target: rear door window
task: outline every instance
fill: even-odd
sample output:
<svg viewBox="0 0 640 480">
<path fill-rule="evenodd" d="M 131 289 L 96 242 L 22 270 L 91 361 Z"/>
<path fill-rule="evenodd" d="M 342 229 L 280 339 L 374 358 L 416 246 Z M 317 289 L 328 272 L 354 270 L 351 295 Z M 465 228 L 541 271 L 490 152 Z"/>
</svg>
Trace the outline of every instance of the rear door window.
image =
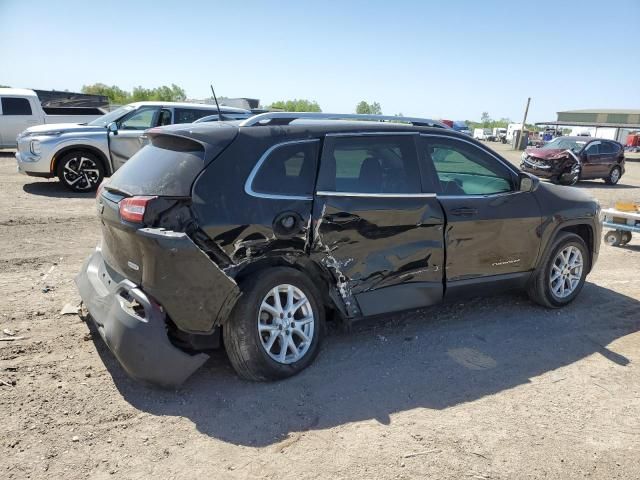
<svg viewBox="0 0 640 480">
<path fill-rule="evenodd" d="M 198 109 L 180 108 L 176 108 L 174 111 L 174 123 L 178 124 L 189 123 L 193 123 L 194 121 L 211 114 L 211 110 Z"/>
<path fill-rule="evenodd" d="M 5 115 L 17 116 L 20 115 L 32 115 L 31 107 L 28 99 L 22 98 L 6 97 L 1 98 L 2 114 Z"/>
<path fill-rule="evenodd" d="M 259 160 L 248 180 L 246 190 L 253 195 L 266 197 L 302 198 L 306 199 L 312 197 L 317 165 L 317 159 L 319 151 L 319 140 L 315 139 L 281 144 L 270 148 Z"/>
<path fill-rule="evenodd" d="M 358 136 L 328 136 L 325 141 L 318 185 L 318 191 L 352 193 L 387 194 L 405 194 L 421 193 L 421 187 L 414 135 L 360 135 Z"/>
</svg>

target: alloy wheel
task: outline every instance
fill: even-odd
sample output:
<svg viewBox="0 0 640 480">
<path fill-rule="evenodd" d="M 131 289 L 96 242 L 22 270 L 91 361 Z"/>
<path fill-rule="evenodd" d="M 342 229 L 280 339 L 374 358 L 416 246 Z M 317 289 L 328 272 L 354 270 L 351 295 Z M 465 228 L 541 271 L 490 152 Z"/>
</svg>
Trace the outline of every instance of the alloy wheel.
<svg viewBox="0 0 640 480">
<path fill-rule="evenodd" d="M 302 290 L 290 284 L 283 284 L 275 287 L 266 294 L 260 306 L 257 325 L 262 346 L 267 354 L 275 361 L 282 364 L 290 364 L 298 361 L 303 358 L 308 351 L 314 337 L 315 319 L 311 303 Z"/>
<path fill-rule="evenodd" d="M 579 248 L 570 245 L 561 250 L 554 259 L 550 273 L 549 284 L 553 295 L 559 298 L 565 298 L 571 295 L 576 289 L 580 283 L 582 277 L 583 265 L 583 259 L 582 254 Z"/>
<path fill-rule="evenodd" d="M 95 187 L 100 180 L 100 175 L 98 167 L 93 159 L 82 156 L 77 156 L 67 160 L 63 168 L 63 174 L 64 180 L 68 185 L 76 190 L 89 190 Z"/>
</svg>

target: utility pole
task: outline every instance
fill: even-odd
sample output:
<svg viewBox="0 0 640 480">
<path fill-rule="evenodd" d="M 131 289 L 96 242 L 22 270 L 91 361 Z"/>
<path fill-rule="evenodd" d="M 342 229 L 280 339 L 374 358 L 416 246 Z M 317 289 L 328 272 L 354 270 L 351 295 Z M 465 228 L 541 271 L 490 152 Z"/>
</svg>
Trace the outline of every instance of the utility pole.
<svg viewBox="0 0 640 480">
<path fill-rule="evenodd" d="M 520 144 L 521 144 L 523 135 L 524 135 L 526 122 L 527 117 L 531 99 L 531 97 L 528 97 L 526 106 L 524 116 L 521 127 L 520 134 L 518 137 L 518 141 L 514 146 L 514 150 L 519 150 Z"/>
</svg>

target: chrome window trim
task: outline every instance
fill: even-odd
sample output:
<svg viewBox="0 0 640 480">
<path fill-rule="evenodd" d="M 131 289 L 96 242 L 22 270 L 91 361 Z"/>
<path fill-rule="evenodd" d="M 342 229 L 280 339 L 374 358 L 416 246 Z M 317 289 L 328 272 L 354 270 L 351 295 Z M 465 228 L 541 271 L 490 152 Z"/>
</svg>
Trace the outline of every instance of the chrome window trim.
<svg viewBox="0 0 640 480">
<path fill-rule="evenodd" d="M 256 163 L 246 180 L 244 188 L 246 194 L 254 197 L 267 199 L 282 200 L 303 200 L 308 201 L 313 200 L 313 196 L 289 195 L 264 193 L 262 192 L 257 192 L 253 190 L 253 182 L 262 165 L 273 151 L 279 148 L 290 145 L 316 142 L 320 143 L 320 139 L 307 139 L 284 142 L 273 145 L 265 151 Z"/>
<path fill-rule="evenodd" d="M 365 131 L 363 132 L 345 132 L 327 133 L 324 137 L 346 137 L 369 136 L 395 136 L 412 135 L 417 136 L 421 134 L 418 132 L 412 132 L 400 131 L 396 132 L 390 131 Z"/>
<path fill-rule="evenodd" d="M 507 192 L 501 192 L 490 194 L 480 194 L 458 195 L 447 195 L 439 194 L 435 195 L 439 198 L 448 199 L 462 199 L 485 198 L 490 198 L 499 197 L 524 193 L 528 193 L 518 190 L 514 190 Z"/>
<path fill-rule="evenodd" d="M 333 197 L 353 197 L 376 198 L 436 198 L 436 193 L 371 193 L 349 192 L 325 191 L 317 191 L 315 195 Z"/>
</svg>

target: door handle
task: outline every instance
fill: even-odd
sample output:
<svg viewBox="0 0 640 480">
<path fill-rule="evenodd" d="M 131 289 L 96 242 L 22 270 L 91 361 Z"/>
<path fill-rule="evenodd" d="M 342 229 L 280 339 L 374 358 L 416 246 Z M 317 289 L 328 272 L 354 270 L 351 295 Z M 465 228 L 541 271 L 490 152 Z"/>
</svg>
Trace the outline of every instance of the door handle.
<svg viewBox="0 0 640 480">
<path fill-rule="evenodd" d="M 458 216 L 472 216 L 477 214 L 478 210 L 474 208 L 468 207 L 462 207 L 451 210 L 451 215 Z"/>
<path fill-rule="evenodd" d="M 345 224 L 360 220 L 358 216 L 345 212 L 341 212 L 336 214 L 330 214 L 325 216 L 325 219 L 329 222 L 337 224 Z"/>
</svg>

